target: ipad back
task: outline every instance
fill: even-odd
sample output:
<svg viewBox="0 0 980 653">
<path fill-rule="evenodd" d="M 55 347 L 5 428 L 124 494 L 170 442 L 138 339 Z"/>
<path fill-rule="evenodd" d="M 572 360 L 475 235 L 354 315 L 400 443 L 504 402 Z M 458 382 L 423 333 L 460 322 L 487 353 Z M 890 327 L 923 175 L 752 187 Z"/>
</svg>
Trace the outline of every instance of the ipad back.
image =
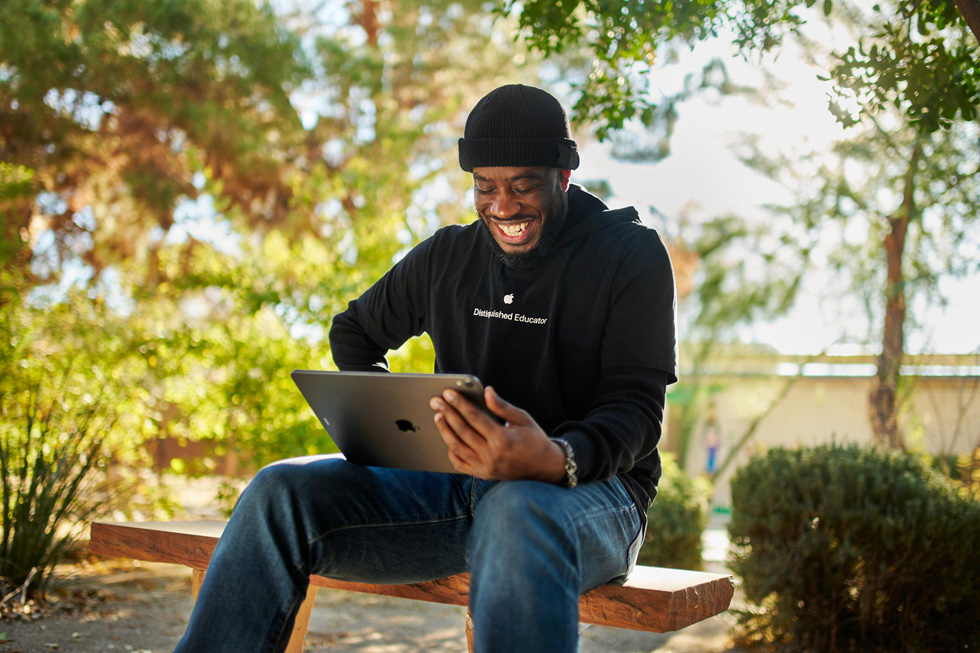
<svg viewBox="0 0 980 653">
<path fill-rule="evenodd" d="M 429 405 L 430 398 L 441 394 L 447 388 L 456 389 L 485 409 L 482 384 L 476 378 L 468 375 L 371 373 L 294 370 L 291 376 L 308 403 L 337 446 L 349 461 L 365 465 L 438 472 L 457 473 L 449 461 L 446 447 L 433 421 L 434 414 Z"/>
</svg>

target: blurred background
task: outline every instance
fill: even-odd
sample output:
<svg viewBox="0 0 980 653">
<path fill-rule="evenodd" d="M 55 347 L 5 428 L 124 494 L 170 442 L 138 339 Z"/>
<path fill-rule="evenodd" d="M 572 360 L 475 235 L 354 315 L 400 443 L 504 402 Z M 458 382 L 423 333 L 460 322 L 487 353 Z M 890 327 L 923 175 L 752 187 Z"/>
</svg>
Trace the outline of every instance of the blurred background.
<svg viewBox="0 0 980 653">
<path fill-rule="evenodd" d="M 699 509 L 724 517 L 731 508 L 730 475 L 753 456 L 775 447 L 805 447 L 828 443 L 872 445 L 922 459 L 957 483 L 976 486 L 980 459 L 980 152 L 977 2 L 706 0 L 702 2 L 394 0 L 172 0 L 161 2 L 70 0 L 6 0 L 0 7 L 0 422 L 5 547 L 11 551 L 17 530 L 68 530 L 98 515 L 144 518 L 181 515 L 180 489 L 194 478 L 210 479 L 214 506 L 230 507 L 243 480 L 273 459 L 335 450 L 288 377 L 291 369 L 332 369 L 326 334 L 331 318 L 412 247 L 443 225 L 473 220 L 468 176 L 458 168 L 456 146 L 467 112 L 482 95 L 503 82 L 544 86 L 568 105 L 584 163 L 572 176 L 612 206 L 633 205 L 668 244 L 677 274 L 682 381 L 670 388 L 663 447 L 675 465 L 670 472 L 696 483 Z M 431 345 L 422 337 L 389 356 L 393 371 L 432 371 Z M 56 550 L 33 567 L 58 560 Z"/>
</svg>

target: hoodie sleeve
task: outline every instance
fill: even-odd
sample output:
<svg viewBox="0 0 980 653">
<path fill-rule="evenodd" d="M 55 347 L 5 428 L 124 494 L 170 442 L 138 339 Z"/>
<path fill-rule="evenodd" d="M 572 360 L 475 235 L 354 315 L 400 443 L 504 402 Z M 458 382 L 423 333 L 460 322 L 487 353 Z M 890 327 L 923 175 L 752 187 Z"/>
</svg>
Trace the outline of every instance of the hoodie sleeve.
<svg viewBox="0 0 980 653">
<path fill-rule="evenodd" d="M 604 369 L 600 382 L 598 397 L 584 420 L 561 423 L 552 433 L 552 437 L 561 437 L 568 441 L 575 454 L 580 482 L 602 480 L 633 470 L 655 452 L 661 436 L 668 374 L 664 371 L 646 367 L 624 366 Z M 654 466 L 659 468 L 658 459 Z"/>
<path fill-rule="evenodd" d="M 581 481 L 603 480 L 624 472 L 659 477 L 659 459 L 656 449 L 661 437 L 667 385 L 677 381 L 676 301 L 673 271 L 668 252 L 658 234 L 653 229 L 641 228 L 628 242 L 613 290 L 611 306 L 602 340 L 601 369 L 595 397 L 584 419 L 562 423 L 555 430 L 552 436 L 565 438 L 575 451 Z"/>
</svg>

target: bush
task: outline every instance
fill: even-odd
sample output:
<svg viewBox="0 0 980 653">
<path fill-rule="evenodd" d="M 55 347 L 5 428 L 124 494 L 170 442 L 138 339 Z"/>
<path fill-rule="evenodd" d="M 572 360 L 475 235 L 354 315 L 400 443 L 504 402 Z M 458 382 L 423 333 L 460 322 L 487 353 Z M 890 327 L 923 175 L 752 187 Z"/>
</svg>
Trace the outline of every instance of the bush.
<svg viewBox="0 0 980 653">
<path fill-rule="evenodd" d="M 704 478 L 691 478 L 683 472 L 669 454 L 663 454 L 663 475 L 660 481 L 658 494 L 648 513 L 648 528 L 638 559 L 639 564 L 696 570 L 702 568 L 702 533 L 707 523 L 707 507 L 711 487 Z"/>
<path fill-rule="evenodd" d="M 105 467 L 104 447 L 114 425 L 126 409 L 117 389 L 126 383 L 115 377 L 119 367 L 112 364 L 113 353 L 99 343 L 108 338 L 106 329 L 98 329 L 80 314 L 79 306 L 32 307 L 15 300 L 0 303 L 0 595 L 7 596 L 19 588 L 24 596 L 46 588 L 55 566 L 82 531 L 87 520 L 110 504 L 93 500 L 91 493 L 100 470 Z M 65 352 L 65 343 L 71 344 L 85 333 L 93 341 Z"/>
<path fill-rule="evenodd" d="M 4 594 L 23 586 L 25 594 L 45 587 L 54 568 L 78 534 L 78 528 L 96 507 L 83 501 L 83 492 L 91 487 L 92 474 L 99 462 L 104 418 L 96 397 L 73 397 L 63 388 L 51 388 L 38 382 L 31 382 L 19 392 L 4 396 L 0 402 L 5 420 L 0 425 L 0 469 L 2 537 L 0 541 L 0 589 Z"/>
<path fill-rule="evenodd" d="M 913 457 L 854 446 L 827 446 L 794 451 L 777 449 L 751 461 L 736 473 L 731 485 L 733 513 L 729 529 L 733 545 L 733 570 L 742 577 L 746 598 L 764 609 L 739 615 L 739 628 L 746 644 L 763 643 L 794 651 L 951 651 L 980 646 L 980 568 L 974 556 L 980 536 L 980 503 L 961 495 L 950 482 Z"/>
</svg>

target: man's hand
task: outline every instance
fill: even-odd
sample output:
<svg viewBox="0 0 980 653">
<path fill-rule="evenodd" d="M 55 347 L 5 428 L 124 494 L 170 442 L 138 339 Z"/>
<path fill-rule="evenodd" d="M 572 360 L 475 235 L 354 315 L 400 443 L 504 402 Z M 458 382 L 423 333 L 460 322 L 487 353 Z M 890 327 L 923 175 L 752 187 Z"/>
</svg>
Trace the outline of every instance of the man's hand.
<svg viewBox="0 0 980 653">
<path fill-rule="evenodd" d="M 507 480 L 526 479 L 557 483 L 565 478 L 565 454 L 561 447 L 550 440 L 529 414 L 499 397 L 492 387 L 487 387 L 483 395 L 490 411 L 505 422 L 500 424 L 456 391 L 448 389 L 441 396 L 433 397 L 429 404 L 435 412 L 434 421 L 448 448 L 450 461 L 459 472 L 484 479 Z"/>
</svg>

